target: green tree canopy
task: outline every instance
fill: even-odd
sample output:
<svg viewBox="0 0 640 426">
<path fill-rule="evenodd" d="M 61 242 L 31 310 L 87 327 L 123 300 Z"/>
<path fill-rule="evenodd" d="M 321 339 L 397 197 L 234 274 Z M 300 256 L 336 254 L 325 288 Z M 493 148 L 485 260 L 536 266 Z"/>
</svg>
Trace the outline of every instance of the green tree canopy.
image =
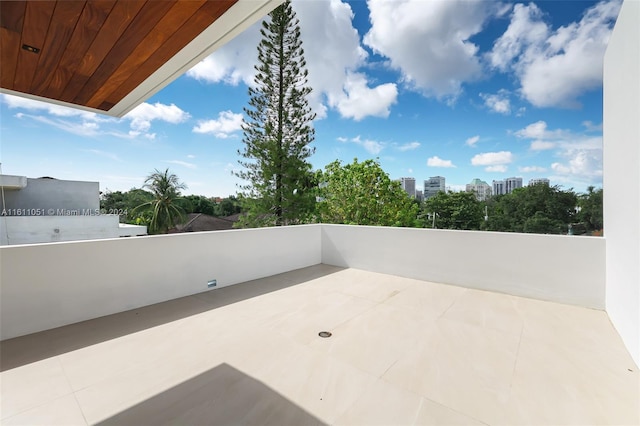
<svg viewBox="0 0 640 426">
<path fill-rule="evenodd" d="M 135 208 L 136 211 L 146 211 L 151 213 L 151 217 L 149 225 L 149 233 L 166 233 L 168 230 L 184 220 L 185 216 L 184 208 L 179 204 L 183 200 L 180 191 L 187 188 L 185 184 L 180 182 L 178 178 L 175 174 L 170 173 L 168 168 L 163 172 L 156 170 L 146 178 L 144 188 L 148 189 L 153 195 L 153 199 L 140 205 Z"/>
<path fill-rule="evenodd" d="M 444 229 L 475 230 L 479 230 L 484 216 L 482 204 L 477 199 L 474 193 L 468 192 L 460 192 L 452 193 L 438 192 L 435 196 L 428 198 L 423 204 L 423 211 L 421 218 L 425 227 Z"/>
<path fill-rule="evenodd" d="M 242 188 L 247 211 L 241 220 L 243 226 L 287 225 L 306 221 L 313 211 L 314 199 L 311 166 L 306 160 L 315 150 L 308 145 L 314 140 L 314 130 L 311 123 L 315 116 L 308 105 L 307 97 L 312 90 L 307 85 L 307 73 L 298 20 L 288 0 L 270 13 L 268 19 L 263 22 L 261 31 L 262 39 L 258 47 L 258 63 L 256 67 L 255 88 L 249 88 L 249 107 L 245 108 L 244 131 L 244 150 L 238 152 L 244 160 L 239 161 L 244 170 L 235 174 L 247 182 Z"/>
<path fill-rule="evenodd" d="M 330 223 L 365 225 L 396 226 L 416 226 L 418 207 L 402 188 L 399 182 L 391 180 L 381 167 L 378 161 L 368 160 L 360 162 L 355 158 L 352 164 L 343 165 L 337 160 L 326 166 L 324 172 L 319 171 L 317 179 L 319 183 L 319 201 L 317 205 L 317 211 L 321 222 Z"/>
<path fill-rule="evenodd" d="M 142 189 L 134 188 L 126 192 L 116 191 L 105 191 L 100 198 L 100 206 L 101 210 L 107 213 L 114 212 L 120 212 L 120 223 L 138 224 L 141 220 L 141 213 L 134 211 L 136 207 L 153 199 L 153 194 Z"/>
<path fill-rule="evenodd" d="M 216 204 L 208 198 L 204 196 L 200 195 L 189 195 L 184 197 L 185 203 L 185 213 L 199 213 L 214 216 L 216 215 Z"/>
<path fill-rule="evenodd" d="M 568 225 L 574 222 L 576 213 L 575 208 L 578 202 L 577 195 L 571 190 L 563 191 L 557 186 L 551 186 L 543 184 L 539 184 L 516 189 L 510 194 L 494 197 L 487 203 L 489 219 L 484 228 L 488 230 L 499 231 L 558 234 L 564 234 L 568 232 Z"/>
<path fill-rule="evenodd" d="M 588 186 L 586 194 L 580 194 L 578 201 L 578 206 L 580 207 L 580 211 L 578 214 L 578 219 L 584 223 L 587 231 L 594 231 L 603 229 L 603 188 L 596 189 L 592 186 Z"/>
<path fill-rule="evenodd" d="M 217 204 L 216 209 L 217 216 L 221 216 L 224 217 L 233 215 L 239 213 L 242 211 L 241 207 L 241 203 L 239 199 L 234 196 L 229 196 L 221 201 L 221 202 Z"/>
</svg>

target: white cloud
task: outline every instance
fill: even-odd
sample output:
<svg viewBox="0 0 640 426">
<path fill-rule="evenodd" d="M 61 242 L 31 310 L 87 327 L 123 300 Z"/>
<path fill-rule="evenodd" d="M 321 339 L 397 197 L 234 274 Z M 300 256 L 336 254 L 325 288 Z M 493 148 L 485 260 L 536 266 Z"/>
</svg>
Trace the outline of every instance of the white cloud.
<svg viewBox="0 0 640 426">
<path fill-rule="evenodd" d="M 420 147 L 422 145 L 418 142 L 415 141 L 413 142 L 406 143 L 397 147 L 398 150 L 404 152 L 412 150 L 414 150 Z"/>
<path fill-rule="evenodd" d="M 530 147 L 531 151 L 554 150 L 554 155 L 563 159 L 563 161 L 554 162 L 550 168 L 557 174 L 553 179 L 568 182 L 579 182 L 591 184 L 599 184 L 602 176 L 602 137 L 582 134 L 560 129 L 550 130 L 544 121 L 538 121 L 516 132 L 515 135 L 521 138 L 532 140 Z M 597 127 L 588 122 L 584 122 L 588 132 L 597 130 Z"/>
<path fill-rule="evenodd" d="M 179 160 L 166 160 L 165 163 L 173 164 L 181 166 L 187 168 L 192 169 L 196 169 L 197 167 L 195 164 Z"/>
<path fill-rule="evenodd" d="M 513 154 L 508 151 L 501 151 L 499 152 L 491 152 L 479 154 L 475 155 L 471 160 L 471 164 L 475 166 L 488 166 L 505 165 L 511 163 L 513 160 Z"/>
<path fill-rule="evenodd" d="M 319 1 L 307 1 L 295 0 L 292 4 L 300 22 L 301 34 L 308 72 L 308 85 L 314 89 L 307 99 L 319 119 L 326 117 L 328 108 L 335 108 L 343 117 L 360 120 L 368 116 L 387 117 L 391 107 L 397 100 L 397 88 L 395 83 L 384 83 L 377 86 L 368 81 L 366 75 L 357 70 L 366 64 L 367 53 L 360 45 L 359 36 L 352 23 L 353 13 L 350 5 L 339 0 Z M 241 82 L 252 86 L 255 73 L 254 67 L 257 62 L 257 47 L 261 37 L 259 31 L 262 23 L 257 23 L 190 70 L 186 74 L 203 82 L 215 83 L 222 82 L 235 85 Z"/>
<path fill-rule="evenodd" d="M 33 120 L 77 135 L 89 137 L 95 136 L 101 133 L 101 124 L 106 123 L 114 123 L 118 120 L 114 118 L 101 116 L 95 113 L 39 101 L 12 95 L 0 94 L 0 100 L 7 105 L 9 109 L 27 110 L 29 113 L 18 112 L 14 115 L 20 119 L 24 119 Z"/>
<path fill-rule="evenodd" d="M 556 162 L 551 165 L 552 170 L 558 175 L 567 177 L 576 178 L 581 181 L 592 182 L 599 181 L 603 175 L 602 166 L 602 149 L 569 149 L 561 154 L 566 160 L 564 163 Z"/>
<path fill-rule="evenodd" d="M 373 155 L 379 154 L 384 148 L 384 143 L 368 139 L 362 140 L 359 135 L 349 141 L 352 142 L 363 147 L 366 151 Z"/>
<path fill-rule="evenodd" d="M 547 25 L 541 21 L 543 15 L 541 10 L 535 4 L 531 3 L 528 5 L 520 4 L 516 4 L 512 11 L 510 24 L 504 34 L 495 41 L 492 51 L 488 54 L 488 58 L 492 66 L 503 72 L 509 70 L 512 65 L 528 46 L 543 43 L 548 36 L 549 29 Z"/>
<path fill-rule="evenodd" d="M 72 119 L 51 118 L 41 115 L 35 115 L 19 113 L 15 117 L 23 119 L 30 119 L 62 130 L 74 134 L 81 136 L 90 137 L 100 135 L 99 131 L 100 127 L 98 123 L 89 121 L 82 120 L 81 122 L 75 122 L 70 120 Z"/>
<path fill-rule="evenodd" d="M 535 151 L 539 151 L 548 150 L 552 149 L 556 147 L 556 143 L 548 141 L 540 140 L 534 140 L 536 141 L 532 141 L 530 146 L 530 150 Z"/>
<path fill-rule="evenodd" d="M 243 116 L 241 113 L 234 113 L 228 110 L 220 112 L 217 119 L 206 120 L 198 122 L 198 125 L 193 128 L 193 132 L 204 134 L 212 134 L 219 138 L 225 139 L 231 136 L 235 132 L 242 130 Z"/>
<path fill-rule="evenodd" d="M 480 136 L 478 135 L 471 137 L 466 140 L 465 143 L 468 146 L 474 147 L 480 139 Z"/>
<path fill-rule="evenodd" d="M 600 1 L 586 11 L 581 20 L 553 30 L 543 19 L 542 11 L 533 2 L 528 5 L 518 4 L 514 6 L 510 24 L 504 34 L 495 41 L 492 51 L 487 55 L 491 66 L 504 72 L 512 70 L 520 81 L 522 97 L 537 107 L 579 107 L 578 99 L 583 93 L 601 86 L 602 78 L 603 56 L 621 4 L 620 0 Z"/>
<path fill-rule="evenodd" d="M 395 83 L 385 83 L 375 86 L 358 69 L 366 64 L 367 54 L 360 44 L 359 34 L 352 24 L 353 12 L 349 4 L 338 0 L 328 1 L 294 1 L 293 6 L 300 21 L 302 40 L 309 71 L 309 84 L 313 89 L 310 98 L 310 103 L 320 118 L 325 118 L 327 107 L 334 108 L 344 117 L 360 120 L 367 116 L 387 117 L 391 106 L 396 102 L 398 92 Z"/>
<path fill-rule="evenodd" d="M 340 142 L 348 142 L 348 138 L 344 137 L 337 137 L 336 139 Z"/>
<path fill-rule="evenodd" d="M 403 81 L 410 87 L 418 90 L 426 96 L 431 96 L 441 99 L 454 100 L 462 91 L 462 84 L 480 78 L 482 69 L 480 62 L 477 56 L 478 48 L 470 39 L 482 30 L 484 23 L 490 16 L 498 14 L 497 4 L 484 1 L 474 1 L 458 0 L 436 1 L 408 0 L 404 1 L 368 0 L 370 14 L 371 28 L 364 38 L 364 43 L 377 53 L 389 58 L 389 66 L 401 73 Z"/>
<path fill-rule="evenodd" d="M 182 123 L 191 117 L 189 114 L 178 107 L 174 104 L 166 105 L 158 102 L 151 104 L 144 102 L 125 115 L 124 119 L 131 120 L 130 127 L 135 132 L 146 132 L 151 128 L 151 121 L 158 120 L 174 124 Z"/>
<path fill-rule="evenodd" d="M 507 115 L 511 114 L 511 106 L 508 91 L 502 89 L 495 94 L 489 94 L 481 93 L 480 95 L 484 100 L 485 104 L 491 111 L 502 114 Z"/>
<path fill-rule="evenodd" d="M 547 171 L 547 169 L 542 167 L 536 166 L 525 166 L 523 167 L 519 167 L 518 170 L 522 173 L 542 173 Z"/>
<path fill-rule="evenodd" d="M 398 93 L 396 85 L 392 83 L 381 84 L 373 88 L 368 87 L 365 74 L 347 72 L 347 76 L 344 85 L 344 91 L 338 96 L 330 96 L 330 105 L 335 106 L 340 113 L 342 117 L 349 118 L 359 121 L 368 116 L 373 116 L 385 118 L 389 116 L 390 110 L 390 106 L 396 103 Z"/>
<path fill-rule="evenodd" d="M 191 159 L 195 159 L 197 157 L 194 155 L 190 154 L 186 156 L 188 157 L 187 158 Z"/>
<path fill-rule="evenodd" d="M 23 109 L 34 112 L 37 111 L 43 111 L 58 117 L 80 117 L 86 120 L 95 121 L 109 121 L 114 120 L 104 117 L 102 117 L 95 113 L 73 108 L 53 104 L 30 99 L 22 97 L 4 94 L 0 94 L 0 99 L 11 109 Z"/>
<path fill-rule="evenodd" d="M 261 21 L 256 23 L 238 35 L 195 66 L 186 73 L 188 76 L 207 83 L 217 83 L 222 82 L 233 85 L 243 82 L 248 85 L 253 85 L 253 81 L 255 73 L 254 65 L 257 63 L 257 47 L 261 37 L 260 33 Z"/>
<path fill-rule="evenodd" d="M 434 156 L 427 159 L 427 166 L 432 167 L 453 168 L 457 167 L 451 162 L 453 161 L 450 160 L 446 160 L 442 159 L 437 156 Z"/>
<path fill-rule="evenodd" d="M 588 120 L 582 123 L 585 128 L 588 132 L 602 132 L 603 128 L 603 127 L 602 123 L 598 124 L 594 124 L 594 123 Z"/>
<path fill-rule="evenodd" d="M 485 167 L 485 171 L 488 172 L 494 172 L 505 173 L 508 169 L 506 165 L 492 165 L 494 166 L 489 166 Z"/>
<path fill-rule="evenodd" d="M 561 138 L 565 136 L 568 132 L 560 129 L 551 131 L 547 129 L 547 123 L 544 121 L 538 121 L 531 124 L 522 129 L 515 132 L 516 137 L 531 139 L 542 139 Z"/>
</svg>

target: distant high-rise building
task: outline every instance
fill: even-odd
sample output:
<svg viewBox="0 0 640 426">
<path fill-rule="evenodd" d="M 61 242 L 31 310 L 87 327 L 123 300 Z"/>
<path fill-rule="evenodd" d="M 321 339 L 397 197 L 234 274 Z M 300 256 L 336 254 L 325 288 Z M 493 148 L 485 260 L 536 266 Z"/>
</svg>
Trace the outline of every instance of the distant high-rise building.
<svg viewBox="0 0 640 426">
<path fill-rule="evenodd" d="M 417 190 L 416 191 L 416 199 L 419 201 L 423 201 L 423 191 Z"/>
<path fill-rule="evenodd" d="M 470 181 L 472 182 L 466 185 L 466 191 L 474 193 L 479 201 L 484 201 L 492 195 L 492 189 L 490 185 L 486 182 L 477 178 Z"/>
<path fill-rule="evenodd" d="M 532 186 L 538 184 L 544 184 L 548 186 L 550 185 L 550 180 L 546 178 L 538 178 L 529 180 L 528 186 Z"/>
<path fill-rule="evenodd" d="M 424 181 L 423 196 L 425 200 L 436 195 L 439 192 L 446 192 L 445 181 L 445 177 L 439 176 L 435 176 L 428 179 Z"/>
<path fill-rule="evenodd" d="M 523 184 L 523 179 L 520 177 L 511 177 L 506 179 L 505 180 L 505 184 L 507 193 L 511 193 L 514 190 L 518 188 L 522 188 Z"/>
<path fill-rule="evenodd" d="M 413 198 L 416 196 L 415 179 L 416 178 L 408 177 L 401 177 L 400 180 L 402 188 L 407 192 L 409 196 Z"/>
<path fill-rule="evenodd" d="M 502 195 L 511 193 L 515 189 L 523 187 L 522 182 L 523 181 L 521 177 L 512 177 L 502 180 L 497 181 L 495 179 L 492 183 L 493 189 L 493 195 Z"/>
</svg>

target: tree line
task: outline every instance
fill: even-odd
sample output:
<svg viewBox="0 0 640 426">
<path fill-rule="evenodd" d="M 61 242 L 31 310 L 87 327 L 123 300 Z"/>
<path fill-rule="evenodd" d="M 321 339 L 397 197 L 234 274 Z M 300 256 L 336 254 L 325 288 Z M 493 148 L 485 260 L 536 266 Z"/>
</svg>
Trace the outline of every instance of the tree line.
<svg viewBox="0 0 640 426">
<path fill-rule="evenodd" d="M 473 192 L 441 192 L 422 202 L 410 197 L 401 187 L 400 182 L 392 180 L 377 160 L 354 161 L 345 165 L 337 160 L 306 177 L 306 187 L 300 190 L 311 198 L 298 206 L 293 202 L 286 218 L 291 223 L 329 223 L 359 225 L 388 226 L 551 234 L 600 235 L 603 227 L 603 190 L 592 187 L 582 194 L 555 186 L 540 184 L 519 188 L 508 194 L 494 196 L 485 201 L 478 201 Z M 149 233 L 165 233 L 176 225 L 184 222 L 188 213 L 201 213 L 219 217 L 225 217 L 240 213 L 236 227 L 277 226 L 277 221 L 269 209 L 259 217 L 247 214 L 259 204 L 258 200 L 232 196 L 221 200 L 198 195 L 181 196 L 181 190 L 187 188 L 168 169 L 163 172 L 155 171 L 148 176 L 143 187 L 125 192 L 107 192 L 101 195 L 101 209 L 117 209 L 127 213 L 121 216 L 122 222 L 149 226 Z M 296 192 L 290 195 L 295 200 Z"/>
<path fill-rule="evenodd" d="M 579 194 L 570 189 L 565 191 L 558 186 L 550 186 L 543 183 L 516 189 L 512 193 L 494 196 L 485 201 L 478 201 L 473 193 L 468 192 L 452 193 L 441 192 L 425 201 L 422 210 L 422 222 L 425 226 L 443 229 L 457 229 L 549 234 L 599 234 L 603 227 L 602 202 L 603 191 L 590 186 L 586 194 Z"/>
</svg>

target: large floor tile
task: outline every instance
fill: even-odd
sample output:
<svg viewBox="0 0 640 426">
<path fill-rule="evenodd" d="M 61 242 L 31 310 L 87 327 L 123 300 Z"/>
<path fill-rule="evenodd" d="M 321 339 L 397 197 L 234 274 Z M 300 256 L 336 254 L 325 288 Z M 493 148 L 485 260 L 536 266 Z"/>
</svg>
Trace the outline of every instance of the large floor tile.
<svg viewBox="0 0 640 426">
<path fill-rule="evenodd" d="M 584 351 L 590 351 L 594 346 L 605 350 L 612 349 L 617 352 L 623 348 L 619 337 L 609 320 L 607 313 L 603 311 L 574 306 L 523 298 L 516 298 L 516 307 L 524 321 L 523 332 L 523 337 L 553 344 L 576 346 L 577 352 Z"/>
<path fill-rule="evenodd" d="M 381 274 L 355 269 L 346 269 L 336 273 L 323 283 L 324 288 L 329 288 L 332 290 L 342 292 L 349 295 L 358 297 L 376 302 L 383 302 L 413 284 L 413 280 L 385 274 Z"/>
<path fill-rule="evenodd" d="M 341 324 L 376 306 L 375 302 L 337 292 L 332 292 L 309 296 L 306 301 L 291 306 L 289 310 L 281 311 L 281 315 L 271 317 L 261 323 L 266 327 L 293 338 L 297 341 L 306 344 L 318 338 L 318 332 L 328 330 L 333 330 Z"/>
<path fill-rule="evenodd" d="M 414 393 L 410 392 L 384 381 L 379 379 L 374 383 L 367 390 L 344 415 L 337 420 L 336 425 L 412 425 L 416 420 L 421 407 L 421 397 Z"/>
<path fill-rule="evenodd" d="M 424 281 L 412 280 L 413 284 L 383 302 L 387 305 L 402 308 L 416 309 L 424 315 L 425 319 L 431 318 L 435 319 L 440 316 L 452 306 L 456 300 L 468 290 L 463 288 L 454 286 L 433 283 Z"/>
<path fill-rule="evenodd" d="M 2 419 L 14 416 L 28 410 L 48 403 L 62 396 L 71 394 L 72 389 L 58 359 L 54 357 L 5 371 L 0 374 L 0 392 L 1 396 L 0 413 Z"/>
<path fill-rule="evenodd" d="M 509 397 L 510 386 L 518 350 L 519 339 L 511 334 L 503 333 L 482 327 L 442 319 L 425 331 L 421 343 L 401 358 L 384 374 L 383 379 L 474 418 L 490 423 L 495 417 L 495 413 Z"/>
<path fill-rule="evenodd" d="M 421 401 L 421 406 L 415 421 L 414 425 L 437 426 L 481 426 L 486 424 L 454 410 L 423 397 Z"/>
<path fill-rule="evenodd" d="M 7 426 L 16 426 L 20 425 L 27 426 L 41 425 L 56 426 L 82 426 L 87 425 L 81 410 L 73 394 L 69 394 L 9 418 L 2 419 L 2 425 Z"/>
<path fill-rule="evenodd" d="M 376 381 L 376 377 L 337 359 L 333 358 L 304 346 L 295 346 L 277 359 L 267 361 L 260 371 L 251 366 L 246 370 L 241 367 L 242 371 L 255 371 L 251 376 L 266 383 L 276 391 L 295 403 L 324 422 L 332 423 L 343 413 Z"/>
<path fill-rule="evenodd" d="M 468 289 L 455 300 L 442 316 L 442 318 L 467 324 L 483 327 L 501 332 L 509 333 L 520 336 L 523 326 L 523 320 L 515 305 L 516 301 L 514 296 L 492 292 Z"/>
<path fill-rule="evenodd" d="M 310 346 L 379 377 L 392 365 L 423 338 L 428 325 L 423 316 L 415 310 L 398 308 L 381 304 L 355 317 L 332 330 L 333 336 L 325 340 L 312 342 Z"/>
<path fill-rule="evenodd" d="M 592 353 L 576 352 L 576 348 L 523 338 L 521 343 L 513 380 L 511 394 L 502 424 L 640 424 L 640 376 L 636 370 L 628 368 L 626 363 L 611 363 L 598 356 L 598 348 L 592 348 Z"/>
</svg>

